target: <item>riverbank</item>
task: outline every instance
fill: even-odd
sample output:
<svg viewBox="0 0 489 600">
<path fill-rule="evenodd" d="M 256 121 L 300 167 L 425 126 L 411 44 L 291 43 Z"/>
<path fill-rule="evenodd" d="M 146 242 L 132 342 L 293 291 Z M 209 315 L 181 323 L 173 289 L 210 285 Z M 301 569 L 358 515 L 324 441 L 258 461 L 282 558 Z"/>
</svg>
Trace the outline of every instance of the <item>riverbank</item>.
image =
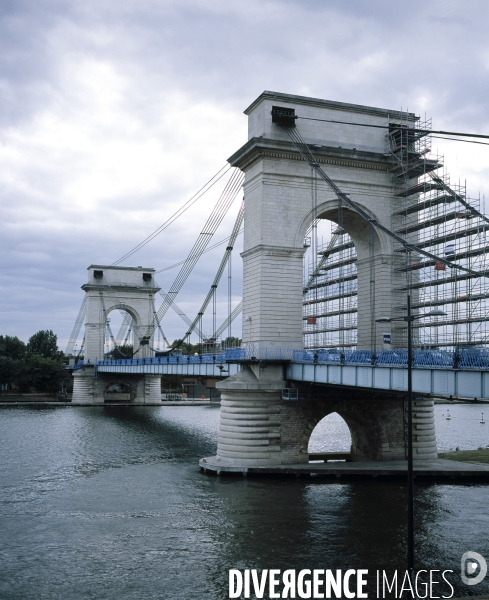
<svg viewBox="0 0 489 600">
<path fill-rule="evenodd" d="M 469 450 L 449 452 L 439 453 L 439 458 L 449 460 L 467 463 L 474 464 L 480 463 L 489 464 L 489 447 L 484 449 L 480 448 L 476 450 Z"/>
<path fill-rule="evenodd" d="M 148 403 L 142 404 L 136 403 L 123 399 L 117 399 L 112 395 L 109 399 L 102 403 L 71 404 L 71 394 L 69 394 L 66 399 L 63 395 L 59 400 L 55 397 L 36 394 L 20 394 L 16 395 L 9 395 L 0 397 L 0 407 L 12 407 L 16 406 L 35 407 L 65 407 L 70 406 L 74 407 L 87 406 L 126 406 L 130 407 L 141 406 L 187 406 L 220 405 L 219 401 L 207 399 L 168 400 L 163 400 L 158 403 Z"/>
<path fill-rule="evenodd" d="M 37 393 L 26 393 L 10 394 L 10 393 L 5 396 L 0 396 L 0 406 L 29 405 L 64 406 L 71 405 L 72 394 L 68 394 L 65 396 L 49 396 Z M 164 400 L 160 403 L 144 404 L 146 406 L 186 406 L 212 404 L 220 404 L 220 401 L 208 398 L 204 399 L 191 399 L 187 398 L 186 400 Z M 126 394 L 111 394 L 109 399 L 103 403 L 93 404 L 86 404 L 91 406 L 95 405 L 99 406 L 106 405 L 129 406 L 136 406 L 140 404 L 132 402 L 125 398 Z M 433 398 L 435 404 L 457 405 L 464 404 L 476 404 L 485 402 L 476 400 L 466 399 Z M 79 403 L 74 406 L 81 406 Z"/>
<path fill-rule="evenodd" d="M 489 400 L 485 399 L 460 398 L 449 397 L 434 397 L 430 398 L 434 401 L 434 404 L 450 404 L 448 405 L 457 404 L 485 404 L 489 403 Z"/>
</svg>

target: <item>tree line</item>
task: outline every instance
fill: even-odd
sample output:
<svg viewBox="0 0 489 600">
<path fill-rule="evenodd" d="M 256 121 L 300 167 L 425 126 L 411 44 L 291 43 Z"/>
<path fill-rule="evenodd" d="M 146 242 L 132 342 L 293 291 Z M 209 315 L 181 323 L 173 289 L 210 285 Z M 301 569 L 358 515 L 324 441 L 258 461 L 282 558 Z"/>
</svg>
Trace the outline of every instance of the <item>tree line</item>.
<svg viewBox="0 0 489 600">
<path fill-rule="evenodd" d="M 36 391 L 48 394 L 53 394 L 59 391 L 65 381 L 69 380 L 69 375 L 62 366 L 63 352 L 58 349 L 57 342 L 57 337 L 52 330 L 41 330 L 36 333 L 25 343 L 15 336 L 0 335 L 0 384 L 5 390 L 6 386 L 17 389 L 21 392 Z"/>
</svg>

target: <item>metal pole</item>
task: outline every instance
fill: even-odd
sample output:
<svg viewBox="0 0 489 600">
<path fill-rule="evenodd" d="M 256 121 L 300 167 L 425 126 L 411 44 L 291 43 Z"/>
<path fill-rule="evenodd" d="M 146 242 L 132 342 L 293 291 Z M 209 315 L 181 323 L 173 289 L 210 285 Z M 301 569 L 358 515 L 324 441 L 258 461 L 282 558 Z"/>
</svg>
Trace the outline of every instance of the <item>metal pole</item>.
<svg viewBox="0 0 489 600">
<path fill-rule="evenodd" d="M 407 563 L 409 575 L 411 579 L 414 573 L 414 485 L 413 462 L 413 445 L 412 441 L 413 435 L 412 396 L 412 325 L 413 317 L 411 313 L 411 296 L 408 291 L 407 300 L 407 324 L 408 350 L 407 355 L 408 367 L 407 371 L 408 379 L 408 483 L 408 494 L 407 503 L 408 507 L 407 556 Z"/>
</svg>

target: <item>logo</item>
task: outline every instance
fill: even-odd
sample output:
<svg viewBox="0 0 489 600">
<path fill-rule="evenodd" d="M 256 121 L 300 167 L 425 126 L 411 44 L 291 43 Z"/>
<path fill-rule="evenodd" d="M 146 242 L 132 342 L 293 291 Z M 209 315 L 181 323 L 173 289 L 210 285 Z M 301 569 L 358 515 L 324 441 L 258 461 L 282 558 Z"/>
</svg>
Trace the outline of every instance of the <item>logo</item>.
<svg viewBox="0 0 489 600">
<path fill-rule="evenodd" d="M 483 556 L 476 552 L 468 551 L 463 554 L 461 561 L 461 578 L 464 584 L 471 586 L 478 584 L 484 579 L 487 573 L 487 563 Z"/>
</svg>

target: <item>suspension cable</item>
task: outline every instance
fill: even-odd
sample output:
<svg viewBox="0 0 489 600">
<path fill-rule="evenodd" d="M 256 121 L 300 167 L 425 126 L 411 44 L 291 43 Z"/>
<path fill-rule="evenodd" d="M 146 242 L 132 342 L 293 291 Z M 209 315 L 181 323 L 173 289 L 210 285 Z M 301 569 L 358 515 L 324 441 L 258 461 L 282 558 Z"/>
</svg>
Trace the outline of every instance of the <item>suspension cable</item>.
<svg viewBox="0 0 489 600">
<path fill-rule="evenodd" d="M 244 199 L 239 210 L 229 241 L 229 242 L 214 279 L 209 291 L 198 313 L 193 322 L 191 322 L 188 330 L 178 346 L 186 339 L 188 338 L 197 326 L 199 320 L 207 308 L 218 286 L 226 266 L 230 260 L 231 254 L 237 237 L 240 232 L 244 216 Z M 213 337 L 216 338 L 215 326 L 213 326 Z M 228 319 L 230 318 L 231 312 L 229 309 Z"/>
<path fill-rule="evenodd" d="M 114 349 L 116 346 L 116 341 L 113 334 L 110 326 L 110 322 L 107 318 L 107 313 L 104 300 L 103 291 L 99 291 L 99 296 L 101 303 L 103 312 L 104 324 L 104 329 L 106 328 L 108 330 L 109 334 L 111 340 L 114 345 Z M 101 359 L 102 357 L 98 358 Z M 123 354 L 122 351 L 121 354 Z"/>
<path fill-rule="evenodd" d="M 116 337 L 116 342 L 117 346 L 121 346 L 125 340 L 125 337 L 129 330 L 132 320 L 131 315 L 127 311 L 123 311 L 119 310 L 120 313 L 123 313 L 123 319 Z"/>
<path fill-rule="evenodd" d="M 214 337 L 217 339 L 225 330 L 225 329 L 229 327 L 229 321 L 231 322 L 241 313 L 243 306 L 243 301 L 240 301 L 236 307 L 232 311 L 230 316 L 226 318 L 226 319 L 216 331 Z"/>
<path fill-rule="evenodd" d="M 333 232 L 330 240 L 326 249 L 322 252 L 322 256 L 316 267 L 311 274 L 303 290 L 304 295 L 308 292 L 314 281 L 319 275 L 322 268 L 327 261 L 329 257 L 329 253 L 336 243 L 340 237 L 341 227 L 338 225 L 337 229 Z"/>
<path fill-rule="evenodd" d="M 171 307 L 182 320 L 189 326 L 193 323 L 192 322 L 185 312 L 178 306 L 176 302 L 172 301 Z M 161 289 L 160 294 L 163 298 L 168 294 Z M 199 329 L 195 327 L 197 333 L 200 337 L 202 334 Z M 167 341 L 168 346 L 172 345 Z M 155 283 L 156 285 L 156 280 Z M 156 317 L 157 319 L 157 314 Z"/>
<path fill-rule="evenodd" d="M 452 196 L 474 215 L 477 216 L 489 224 L 489 218 L 480 212 L 474 207 L 467 202 L 460 194 L 458 194 L 439 177 L 439 176 L 432 172 L 428 173 L 433 180 L 433 181 L 442 187 L 446 192 Z"/>
<path fill-rule="evenodd" d="M 459 132 L 436 130 L 420 129 L 413 127 L 402 127 L 407 132 L 412 132 L 418 134 L 428 135 L 432 134 L 449 135 L 464 137 L 471 137 L 476 138 L 489 139 L 489 135 Z M 378 128 L 385 129 L 390 129 L 390 125 L 382 125 L 363 123 L 352 122 L 336 120 L 297 116 L 297 119 L 318 121 L 338 124 L 353 125 L 360 127 Z M 464 140 L 456 140 L 459 141 L 466 141 Z M 445 137 L 440 139 L 446 139 Z"/>
<path fill-rule="evenodd" d="M 203 251 L 202 254 L 209 252 L 230 240 L 230 236 L 210 246 Z M 185 263 L 185 260 L 181 260 L 181 261 L 169 266 L 159 270 L 154 273 L 158 274 L 172 269 Z M 241 230 L 237 233 L 239 234 L 243 233 L 244 229 L 239 229 Z"/>
<path fill-rule="evenodd" d="M 224 218 L 242 186 L 244 179 L 244 174 L 237 169 L 233 169 L 233 172 L 210 216 L 209 217 L 175 280 L 160 306 L 157 313 L 157 317 L 160 323 L 207 246 L 210 242 L 212 237 Z M 156 326 L 156 318 L 148 328 L 143 337 L 148 340 L 154 331 Z"/>
<path fill-rule="evenodd" d="M 154 318 L 156 321 L 159 334 L 161 335 L 167 348 L 168 347 L 171 346 L 170 345 L 167 339 L 161 326 L 160 320 L 158 318 L 157 313 L 158 312 L 154 311 Z"/>
<path fill-rule="evenodd" d="M 86 341 L 86 337 L 84 336 L 81 344 L 80 349 L 77 355 L 76 360 L 78 360 L 80 356 L 81 356 L 84 351 L 85 341 Z"/>
<path fill-rule="evenodd" d="M 86 315 L 87 303 L 87 295 L 85 294 L 71 334 L 66 348 L 65 355 L 73 355 L 74 346 L 76 342 L 82 325 Z"/>
<path fill-rule="evenodd" d="M 162 225 L 146 238 L 131 250 L 112 264 L 110 266 L 116 266 L 149 243 L 185 212 L 208 191 L 231 169 L 231 165 L 225 165 L 195 194 L 166 221 Z"/>
<path fill-rule="evenodd" d="M 373 218 L 363 209 L 337 186 L 321 167 L 314 156 L 295 125 L 289 126 L 279 125 L 288 136 L 293 144 L 301 155 L 317 172 L 320 176 L 335 192 L 342 200 L 363 218 L 366 222 L 379 229 L 398 242 L 407 250 L 417 252 L 436 261 L 441 262 L 450 267 L 477 274 L 477 272 L 452 262 L 446 259 L 426 251 L 407 241 L 402 237 L 381 224 L 378 220 Z"/>
</svg>

